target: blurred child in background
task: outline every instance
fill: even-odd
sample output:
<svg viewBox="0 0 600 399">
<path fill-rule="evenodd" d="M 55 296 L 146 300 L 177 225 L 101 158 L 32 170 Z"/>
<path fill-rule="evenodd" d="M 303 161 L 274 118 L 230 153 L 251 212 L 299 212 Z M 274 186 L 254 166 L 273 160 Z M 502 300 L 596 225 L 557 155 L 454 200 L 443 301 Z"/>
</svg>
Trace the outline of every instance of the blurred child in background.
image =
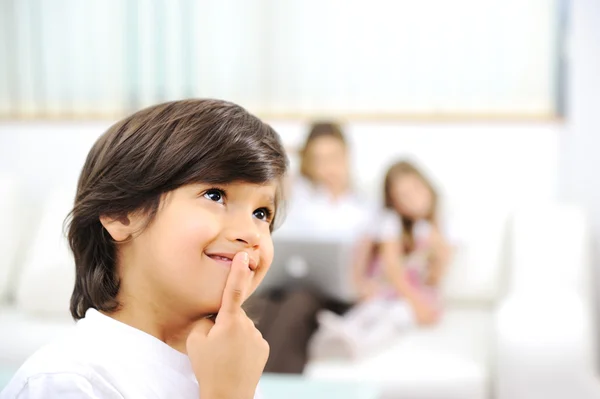
<svg viewBox="0 0 600 399">
<path fill-rule="evenodd" d="M 439 220 L 438 209 L 438 195 L 429 180 L 410 162 L 400 161 L 391 166 L 385 177 L 384 190 L 385 209 L 372 234 L 372 246 L 375 250 L 373 258 L 365 257 L 355 265 L 355 276 L 361 298 L 360 303 L 342 317 L 328 312 L 321 312 L 318 318 L 323 328 L 319 338 L 314 341 L 315 351 L 322 355 L 326 352 L 339 352 L 354 356 L 383 344 L 403 329 L 417 325 L 431 325 L 438 322 L 442 314 L 442 306 L 439 296 L 439 286 L 450 258 L 451 250 Z M 343 345 L 332 345 L 334 341 Z"/>
<path fill-rule="evenodd" d="M 281 236 L 288 234 L 297 237 L 315 238 L 315 236 L 328 239 L 354 239 L 363 233 L 368 219 L 366 215 L 368 207 L 365 201 L 352 187 L 349 148 L 341 127 L 337 123 L 327 122 L 319 122 L 312 125 L 303 147 L 300 151 L 300 175 L 290 179 L 289 195 L 290 201 L 286 221 L 277 234 Z"/>
<path fill-rule="evenodd" d="M 290 201 L 285 222 L 275 237 L 289 237 L 293 239 L 332 240 L 356 242 L 364 234 L 367 224 L 373 220 L 369 217 L 372 208 L 352 189 L 348 146 L 340 125 L 329 122 L 320 122 L 312 125 L 304 146 L 300 152 L 300 175 L 289 181 L 289 195 Z M 258 327 L 270 345 L 270 356 L 264 371 L 282 373 L 301 373 L 307 361 L 307 353 L 308 343 L 317 327 L 316 315 L 319 310 L 328 309 L 335 314 L 341 314 L 353 304 L 341 303 L 304 287 L 291 287 L 278 289 L 254 299 L 252 309 L 257 312 Z M 348 265 L 349 271 L 353 265 Z"/>
</svg>

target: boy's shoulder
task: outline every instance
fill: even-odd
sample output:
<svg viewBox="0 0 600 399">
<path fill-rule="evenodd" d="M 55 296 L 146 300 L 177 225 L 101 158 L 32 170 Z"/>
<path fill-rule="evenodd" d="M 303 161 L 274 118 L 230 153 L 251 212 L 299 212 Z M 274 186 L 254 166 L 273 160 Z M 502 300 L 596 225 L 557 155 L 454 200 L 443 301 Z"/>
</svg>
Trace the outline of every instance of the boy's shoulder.
<svg viewBox="0 0 600 399">
<path fill-rule="evenodd" d="M 52 392 L 80 392 L 82 398 L 94 398 L 95 393 L 102 393 L 97 397 L 116 398 L 121 398 L 120 394 L 107 382 L 89 360 L 89 350 L 75 334 L 69 334 L 63 338 L 41 348 L 25 361 L 2 392 L 0 399 L 27 398 L 37 398 L 36 392 L 48 394 Z M 89 392 L 90 396 L 83 396 L 85 392 Z"/>
<path fill-rule="evenodd" d="M 25 361 L 22 368 L 33 370 L 46 370 L 50 372 L 72 365 L 76 365 L 81 364 L 84 357 L 85 347 L 75 330 L 70 332 L 50 343 L 45 345 L 39 349 Z"/>
</svg>

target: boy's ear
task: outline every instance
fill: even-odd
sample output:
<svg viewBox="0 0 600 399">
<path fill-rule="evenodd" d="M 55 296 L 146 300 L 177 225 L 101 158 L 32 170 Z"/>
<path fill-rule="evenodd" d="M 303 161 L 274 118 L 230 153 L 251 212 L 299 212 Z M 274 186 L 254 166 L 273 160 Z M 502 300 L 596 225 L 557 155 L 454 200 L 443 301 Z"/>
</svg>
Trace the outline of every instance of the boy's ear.
<svg viewBox="0 0 600 399">
<path fill-rule="evenodd" d="M 121 242 L 127 240 L 133 233 L 133 227 L 131 221 L 127 215 L 125 216 L 117 217 L 117 218 L 106 216 L 100 216 L 100 221 L 103 226 L 108 232 L 115 242 Z"/>
</svg>

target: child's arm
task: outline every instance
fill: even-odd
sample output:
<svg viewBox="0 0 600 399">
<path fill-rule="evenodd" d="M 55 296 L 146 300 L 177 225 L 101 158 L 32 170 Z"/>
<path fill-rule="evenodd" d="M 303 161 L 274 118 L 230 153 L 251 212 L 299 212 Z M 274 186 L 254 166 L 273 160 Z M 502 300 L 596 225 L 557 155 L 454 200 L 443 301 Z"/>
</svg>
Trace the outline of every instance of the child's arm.
<svg viewBox="0 0 600 399">
<path fill-rule="evenodd" d="M 369 236 L 364 236 L 358 243 L 356 250 L 352 267 L 352 278 L 355 286 L 359 294 L 359 298 L 362 300 L 368 299 L 375 294 L 376 286 L 367 276 L 369 264 L 372 258 L 373 250 L 375 243 Z"/>
<path fill-rule="evenodd" d="M 384 267 L 384 271 L 388 279 L 400 294 L 411 306 L 415 312 L 415 316 L 420 324 L 430 324 L 434 322 L 436 318 L 435 310 L 424 300 L 418 290 L 410 284 L 406 277 L 402 263 L 403 251 L 399 240 L 395 240 L 381 243 L 381 255 Z"/>
<path fill-rule="evenodd" d="M 449 243 L 441 233 L 437 226 L 433 228 L 432 235 L 432 240 L 433 252 L 429 268 L 427 279 L 428 284 L 434 287 L 438 287 L 443 277 L 444 276 L 452 255 L 452 249 Z"/>
</svg>

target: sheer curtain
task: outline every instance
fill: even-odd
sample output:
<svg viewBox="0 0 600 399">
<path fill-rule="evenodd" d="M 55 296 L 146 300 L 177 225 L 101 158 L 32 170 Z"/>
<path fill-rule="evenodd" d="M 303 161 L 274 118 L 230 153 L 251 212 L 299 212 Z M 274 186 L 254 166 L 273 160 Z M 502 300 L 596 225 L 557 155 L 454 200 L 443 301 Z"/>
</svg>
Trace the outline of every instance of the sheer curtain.
<svg viewBox="0 0 600 399">
<path fill-rule="evenodd" d="M 555 33 L 556 6 L 549 0 L 399 0 L 395 1 L 377 0 L 305 0 L 301 2 L 275 2 L 273 21 L 277 35 L 272 47 L 273 78 L 268 109 L 277 112 L 326 112 L 422 114 L 552 114 L 554 103 L 556 56 Z"/>
<path fill-rule="evenodd" d="M 369 0 L 222 0 L 218 1 L 170 0 L 0 0 L 0 117 L 113 117 L 156 102 L 188 97 L 216 97 L 238 102 L 255 112 L 269 116 L 368 115 L 381 116 L 424 115 L 516 115 L 553 116 L 556 110 L 558 53 L 557 0 Z"/>
</svg>

